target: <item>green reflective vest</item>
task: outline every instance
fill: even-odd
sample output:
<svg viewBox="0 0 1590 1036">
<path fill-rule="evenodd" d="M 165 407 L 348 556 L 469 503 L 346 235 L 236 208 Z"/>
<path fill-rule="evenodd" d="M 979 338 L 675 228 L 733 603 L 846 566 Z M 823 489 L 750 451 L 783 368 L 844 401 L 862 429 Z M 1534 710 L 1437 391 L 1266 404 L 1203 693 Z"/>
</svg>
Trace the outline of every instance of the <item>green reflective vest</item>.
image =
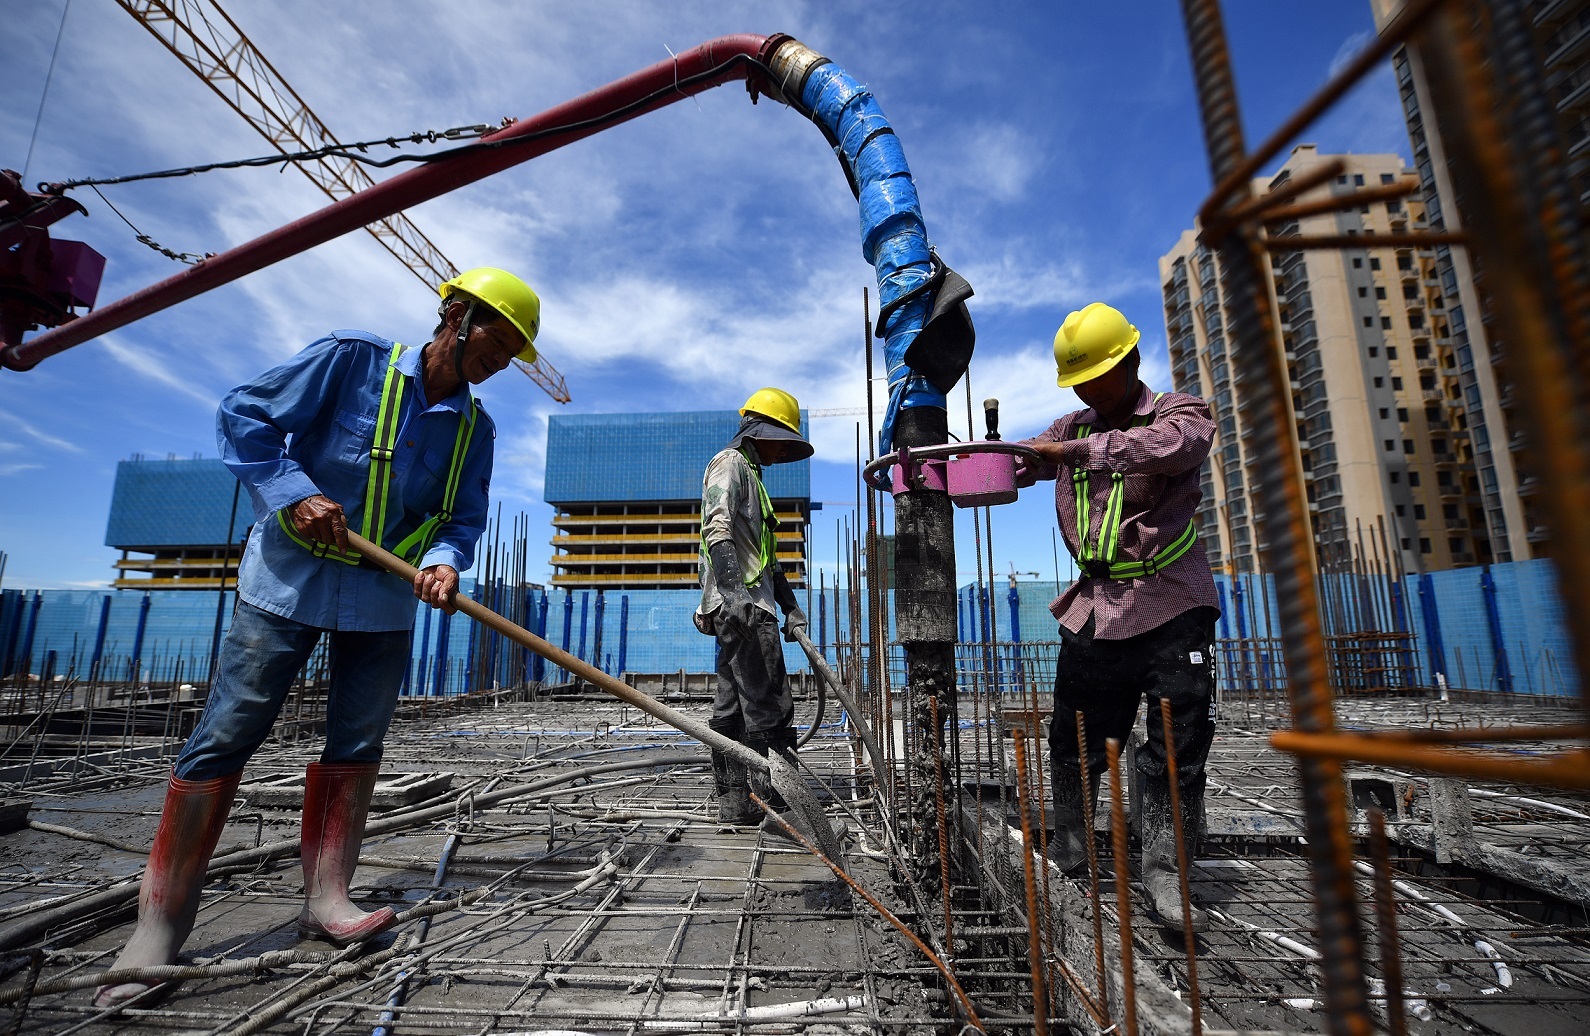
<svg viewBox="0 0 1590 1036">
<path fill-rule="evenodd" d="M 385 376 L 378 413 L 375 435 L 370 448 L 367 486 L 360 532 L 366 539 L 384 546 L 390 482 L 403 397 L 410 380 L 397 371 L 396 364 L 406 347 L 394 342 Z M 426 518 L 413 532 L 388 550 L 417 567 L 432 543 L 439 527 L 451 520 L 463 466 L 477 417 L 476 403 L 471 395 L 468 414 L 460 419 L 440 511 Z M 277 514 L 278 523 L 289 538 L 315 555 L 353 565 L 360 564 L 361 555 L 353 551 L 341 551 L 333 545 L 309 540 L 297 532 L 283 507 Z"/>
<path fill-rule="evenodd" d="M 1106 500 L 1106 508 L 1097 540 L 1090 544 L 1088 535 L 1091 522 L 1090 508 L 1089 471 L 1079 467 L 1072 470 L 1077 518 L 1078 564 L 1092 578 L 1128 579 L 1154 575 L 1186 554 L 1196 540 L 1196 529 L 1192 520 L 1172 543 L 1148 559 L 1116 562 L 1124 502 L 1124 475 L 1120 472 L 1110 472 L 1112 484 Z M 1092 425 L 1082 424 L 1075 429 L 1075 439 L 1086 439 L 1092 432 Z M 1129 427 L 1142 427 L 1150 423 L 1152 417 L 1135 417 Z M 1154 401 L 1158 402 L 1164 393 L 1156 393 Z"/>
</svg>

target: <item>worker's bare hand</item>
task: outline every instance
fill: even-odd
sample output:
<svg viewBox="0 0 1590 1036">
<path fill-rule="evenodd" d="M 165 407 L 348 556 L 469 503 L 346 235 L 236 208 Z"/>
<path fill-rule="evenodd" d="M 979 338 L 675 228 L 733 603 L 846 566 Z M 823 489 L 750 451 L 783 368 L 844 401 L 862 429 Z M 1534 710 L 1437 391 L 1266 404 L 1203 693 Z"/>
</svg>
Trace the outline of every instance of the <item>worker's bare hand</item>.
<svg viewBox="0 0 1590 1036">
<path fill-rule="evenodd" d="M 458 572 L 450 566 L 444 565 L 435 565 L 419 571 L 414 581 L 414 595 L 423 602 L 448 614 L 454 614 L 457 610 L 453 599 L 459 584 Z"/>
<path fill-rule="evenodd" d="M 1028 488 L 1041 479 L 1053 479 L 1058 475 L 1057 468 L 1064 463 L 1063 443 L 1037 441 L 1023 443 L 1040 456 L 1041 462 L 1023 455 L 1016 455 L 1014 473 L 1015 483 L 1018 488 Z"/>
<path fill-rule="evenodd" d="M 1046 464 L 1059 466 L 1066 464 L 1066 450 L 1067 444 L 1063 442 L 1041 441 L 1025 443 L 1041 457 Z"/>
<path fill-rule="evenodd" d="M 341 551 L 348 551 L 346 516 L 340 504 L 322 495 L 314 495 L 297 502 L 288 509 L 294 526 L 300 535 L 317 542 L 333 544 Z"/>
</svg>

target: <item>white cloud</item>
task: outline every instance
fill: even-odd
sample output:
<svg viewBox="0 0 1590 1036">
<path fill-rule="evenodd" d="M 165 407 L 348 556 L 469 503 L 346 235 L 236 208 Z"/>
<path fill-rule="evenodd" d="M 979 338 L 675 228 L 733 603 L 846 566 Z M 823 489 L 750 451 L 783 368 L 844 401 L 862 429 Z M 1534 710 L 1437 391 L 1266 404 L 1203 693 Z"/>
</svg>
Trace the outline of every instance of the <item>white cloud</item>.
<svg viewBox="0 0 1590 1036">
<path fill-rule="evenodd" d="M 174 353 L 165 349 L 162 355 L 153 355 L 148 351 L 124 343 L 119 335 L 107 335 L 99 340 L 99 345 L 118 363 L 133 373 L 158 383 L 170 390 L 200 402 L 214 405 L 216 395 L 197 386 L 174 361 Z"/>
<path fill-rule="evenodd" d="M 22 435 L 45 447 L 70 453 L 79 454 L 85 451 L 81 445 L 48 433 L 32 421 L 12 415 L 0 410 L 0 423 Z"/>
<path fill-rule="evenodd" d="M 540 499 L 544 484 L 547 435 L 547 416 L 544 412 L 532 415 L 519 431 L 507 438 L 500 438 L 495 445 L 493 472 L 493 495 L 499 495 L 506 489 L 526 499 Z"/>
<path fill-rule="evenodd" d="M 1180 27 L 1172 11 L 1146 18 L 1130 49 L 1094 47 L 1086 5 L 937 5 L 905 23 L 878 5 L 784 2 L 541 4 L 486 0 L 462 8 L 410 0 L 282 1 L 234 10 L 245 32 L 342 140 L 535 114 L 704 41 L 730 32 L 784 30 L 831 57 L 873 89 L 898 131 L 920 188 L 933 242 L 978 291 L 971 304 L 982 339 L 971 375 L 977 394 L 1001 397 L 1009 432 L 1029 434 L 1075 403 L 1054 385 L 1047 340 L 1065 311 L 1098 298 L 1116 301 L 1146 330 L 1159 297 L 1154 257 L 1191 216 L 1205 172 L 1166 151 L 1198 145 Z M 789 387 L 809 409 L 861 406 L 865 395 L 859 292 L 874 276 L 859 258 L 855 204 L 819 131 L 767 99 L 752 108 L 738 82 L 668 107 L 410 209 L 409 215 L 455 264 L 504 266 L 528 277 L 544 297 L 544 353 L 568 378 L 575 401 L 561 409 L 517 375 L 502 375 L 480 390 L 499 427 L 496 499 L 539 515 L 547 414 L 729 408 L 762 383 Z M 220 394 L 334 327 L 361 327 L 417 345 L 433 326 L 435 295 L 366 234 L 356 232 L 143 320 L 21 375 L 0 371 L 0 413 L 31 430 L 0 435 L 32 451 L 42 429 L 75 463 L 14 473 L 18 500 L 52 477 L 71 511 L 88 515 L 71 536 L 93 543 L 117 457 L 213 449 L 212 408 Z M 139 25 L 118 10 L 73 4 L 40 131 L 32 178 L 124 173 L 270 152 L 267 143 Z M 222 250 L 314 211 L 328 202 L 296 169 L 215 173 L 104 189 L 141 231 L 180 251 Z M 60 11 L 59 3 L 18 7 L 0 40 L 0 91 L 19 102 L 0 111 L 0 152 L 24 154 Z M 131 294 L 180 270 L 146 248 L 91 194 L 91 218 L 59 225 L 109 256 L 101 302 Z M 839 496 L 854 454 L 854 417 L 814 420 L 818 493 Z M 67 522 L 0 504 L 8 539 L 57 559 L 77 556 L 49 541 Z M 1381 141 L 1400 126 L 1379 85 L 1342 109 Z M 1166 385 L 1158 352 L 1145 341 L 1145 381 Z M 1344 36 L 1369 19 L 1334 14 L 1338 0 L 1309 0 L 1329 7 Z M 1054 38 L 1079 48 L 1074 60 L 1055 61 Z M 964 401 L 952 400 L 952 427 L 964 428 Z M 90 556 L 86 576 L 108 571 L 102 555 Z M 374 172 L 382 181 L 410 166 Z"/>
<path fill-rule="evenodd" d="M 977 121 L 956 145 L 959 155 L 952 167 L 962 189 L 972 191 L 971 197 L 981 203 L 1022 201 L 1027 195 L 1028 188 L 1045 163 L 1045 158 L 1028 129 L 1007 122 Z"/>
<path fill-rule="evenodd" d="M 1330 78 L 1334 78 L 1344 70 L 1364 51 L 1375 38 L 1374 32 L 1365 30 L 1351 34 L 1342 42 L 1329 65 L 1328 74 Z"/>
<path fill-rule="evenodd" d="M 961 271 L 973 285 L 976 293 L 969 306 L 979 310 L 1046 310 L 1056 314 L 1056 325 L 1066 311 L 1100 299 L 1110 299 L 1154 286 L 1153 274 L 1119 271 L 1102 275 L 1080 259 L 1043 259 L 1049 252 L 1036 249 L 1024 255 L 1008 253 L 993 259 L 970 263 Z"/>
</svg>

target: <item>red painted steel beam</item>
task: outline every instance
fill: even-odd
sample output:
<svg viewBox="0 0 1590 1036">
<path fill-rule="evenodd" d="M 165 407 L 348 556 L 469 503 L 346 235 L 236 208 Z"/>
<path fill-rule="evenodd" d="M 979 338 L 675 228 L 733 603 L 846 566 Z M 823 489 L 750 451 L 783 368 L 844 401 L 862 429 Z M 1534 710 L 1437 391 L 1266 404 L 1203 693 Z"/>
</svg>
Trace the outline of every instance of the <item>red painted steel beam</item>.
<svg viewBox="0 0 1590 1036">
<path fill-rule="evenodd" d="M 28 370 L 41 360 L 386 217 L 676 101 L 733 80 L 746 78 L 753 67 L 744 57 L 766 62 L 774 48 L 789 37 L 738 34 L 720 37 L 505 128 L 483 142 L 508 141 L 562 127 L 572 128 L 527 143 L 471 152 L 419 166 L 189 268 L 169 278 L 102 307 L 63 326 L 0 349 L 0 365 L 16 370 Z M 586 124 L 607 117 L 612 118 L 597 125 Z"/>
</svg>

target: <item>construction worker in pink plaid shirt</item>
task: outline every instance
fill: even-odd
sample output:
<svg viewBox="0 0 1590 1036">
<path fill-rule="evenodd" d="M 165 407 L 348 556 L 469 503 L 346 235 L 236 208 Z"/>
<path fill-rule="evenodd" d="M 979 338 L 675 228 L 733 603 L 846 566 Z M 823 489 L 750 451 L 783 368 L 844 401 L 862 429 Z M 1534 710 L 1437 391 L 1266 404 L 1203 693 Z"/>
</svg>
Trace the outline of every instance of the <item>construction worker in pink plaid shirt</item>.
<svg viewBox="0 0 1590 1036">
<path fill-rule="evenodd" d="M 1127 742 L 1143 699 L 1147 701 L 1146 741 L 1135 752 L 1144 887 L 1162 925 L 1180 928 L 1182 909 L 1160 700 L 1170 701 L 1180 800 L 1191 861 L 1204 829 L 1205 766 L 1215 730 L 1215 625 L 1219 615 L 1217 590 L 1192 518 L 1201 499 L 1200 472 L 1216 430 L 1206 402 L 1188 394 L 1152 391 L 1139 380 L 1139 332 L 1118 310 L 1098 301 L 1068 315 L 1053 340 L 1059 387 L 1073 389 L 1084 406 L 1024 443 L 1043 457 L 1042 465 L 1018 465 L 1018 484 L 1055 479 L 1057 523 L 1081 576 L 1051 606 L 1061 637 L 1050 738 L 1055 828 L 1049 856 L 1063 872 L 1079 876 L 1088 868 L 1077 713 L 1085 720 L 1089 801 L 1096 804 L 1107 738 Z M 1195 928 L 1205 924 L 1204 911 L 1192 907 Z"/>
</svg>

